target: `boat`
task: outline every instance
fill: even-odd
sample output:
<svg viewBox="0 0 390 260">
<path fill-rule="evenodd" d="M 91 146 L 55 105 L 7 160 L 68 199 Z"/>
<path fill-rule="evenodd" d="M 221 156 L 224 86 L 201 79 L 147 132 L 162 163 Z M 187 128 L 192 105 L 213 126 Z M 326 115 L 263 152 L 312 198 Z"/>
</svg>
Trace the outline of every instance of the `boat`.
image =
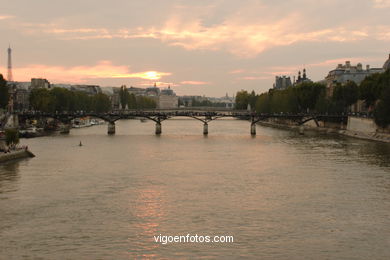
<svg viewBox="0 0 390 260">
<path fill-rule="evenodd" d="M 72 123 L 72 127 L 75 128 L 81 128 L 88 127 L 92 126 L 92 124 L 89 118 L 81 118 L 77 119 L 74 119 Z"/>
<path fill-rule="evenodd" d="M 103 120 L 101 120 L 93 118 L 93 119 L 90 120 L 91 125 L 101 125 L 105 123 L 105 121 Z"/>
<path fill-rule="evenodd" d="M 19 130 L 19 136 L 22 137 L 27 138 L 31 138 L 36 137 L 43 136 L 44 132 L 44 130 L 43 128 L 39 128 L 34 126 L 27 128 L 23 130 Z"/>
</svg>

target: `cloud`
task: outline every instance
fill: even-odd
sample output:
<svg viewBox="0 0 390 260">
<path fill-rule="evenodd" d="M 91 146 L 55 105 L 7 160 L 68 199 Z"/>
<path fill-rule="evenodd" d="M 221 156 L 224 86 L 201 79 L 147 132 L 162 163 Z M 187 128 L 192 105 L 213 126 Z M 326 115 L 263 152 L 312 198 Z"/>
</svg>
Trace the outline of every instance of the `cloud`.
<svg viewBox="0 0 390 260">
<path fill-rule="evenodd" d="M 237 70 L 230 71 L 229 74 L 240 74 L 245 72 L 245 70 L 241 69 L 235 69 Z"/>
<path fill-rule="evenodd" d="M 154 71 L 136 72 L 130 72 L 128 66 L 123 66 L 113 65 L 111 61 L 101 61 L 97 64 L 92 66 L 84 66 L 66 67 L 58 66 L 36 65 L 30 65 L 23 67 L 17 67 L 13 69 L 14 78 L 19 81 L 28 81 L 32 78 L 39 77 L 45 78 L 52 82 L 77 83 L 84 83 L 91 79 L 118 78 L 128 79 L 133 78 L 152 80 L 158 80 L 166 76 L 172 75 L 171 73 Z"/>
<path fill-rule="evenodd" d="M 37 31 L 58 36 L 61 40 L 82 40 L 105 39 L 143 39 L 147 38 L 160 40 L 162 42 L 172 46 L 177 46 L 189 50 L 221 50 L 229 52 L 237 56 L 247 58 L 253 57 L 266 50 L 278 46 L 286 46 L 301 42 L 350 42 L 373 38 L 384 40 L 389 40 L 387 27 L 363 27 L 358 30 L 354 28 L 342 27 L 319 29 L 310 29 L 300 28 L 298 25 L 302 23 L 302 19 L 298 14 L 293 14 L 279 20 L 261 24 L 257 23 L 241 23 L 238 21 L 226 21 L 222 23 L 211 26 L 204 26 L 201 20 L 195 20 L 190 22 L 182 23 L 180 19 L 174 18 L 165 23 L 164 27 L 158 28 L 154 27 L 148 28 L 139 27 L 134 29 L 127 29 L 85 28 L 59 28 L 54 25 L 49 25 L 48 28 L 28 28 L 28 33 L 36 33 Z"/>
<path fill-rule="evenodd" d="M 145 86 L 150 87 L 155 84 L 156 84 L 157 87 L 161 87 L 165 88 L 170 87 L 174 87 L 181 86 L 173 82 L 168 82 L 156 81 L 151 84 L 151 82 L 149 81 L 142 81 L 140 82 L 135 83 L 136 86 Z"/>
<path fill-rule="evenodd" d="M 247 77 L 242 77 L 238 79 L 245 80 L 263 80 L 270 79 L 273 77 L 265 76 L 245 76 Z"/>
<path fill-rule="evenodd" d="M 8 15 L 0 15 L 0 20 L 3 20 L 10 19 L 14 18 L 14 16 Z"/>
<path fill-rule="evenodd" d="M 205 85 L 210 84 L 209 82 L 199 81 L 181 81 L 180 84 L 183 85 Z"/>
<path fill-rule="evenodd" d="M 373 3 L 375 8 L 389 8 L 390 6 L 390 0 L 372 0 Z"/>
</svg>

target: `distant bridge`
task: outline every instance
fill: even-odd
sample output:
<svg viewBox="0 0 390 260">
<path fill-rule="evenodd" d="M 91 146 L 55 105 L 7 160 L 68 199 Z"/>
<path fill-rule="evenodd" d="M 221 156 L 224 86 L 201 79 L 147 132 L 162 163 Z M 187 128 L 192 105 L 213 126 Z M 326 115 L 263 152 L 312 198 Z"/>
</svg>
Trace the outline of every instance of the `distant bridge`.
<svg viewBox="0 0 390 260">
<path fill-rule="evenodd" d="M 49 113 L 37 111 L 18 112 L 17 114 L 20 120 L 46 118 L 52 118 L 61 121 L 64 126 L 62 132 L 69 132 L 71 120 L 84 117 L 92 117 L 101 119 L 108 122 L 108 134 L 115 134 L 115 122 L 122 119 L 146 118 L 155 122 L 156 126 L 155 132 L 157 136 L 162 133 L 162 129 L 161 125 L 163 121 L 176 117 L 186 117 L 195 119 L 203 123 L 203 134 L 208 135 L 208 123 L 219 118 L 232 118 L 249 120 L 251 125 L 250 132 L 252 135 L 256 135 L 256 123 L 271 118 L 278 118 L 292 121 L 298 126 L 310 121 L 314 121 L 318 127 L 319 125 L 319 121 L 328 121 L 328 120 L 346 123 L 347 117 L 346 115 L 330 115 L 308 114 L 266 114 L 243 110 L 209 110 L 195 109 L 191 110 L 185 109 L 175 109 L 173 110 L 119 110 L 106 113 L 86 112 L 82 111 L 74 112 L 61 112 Z"/>
</svg>

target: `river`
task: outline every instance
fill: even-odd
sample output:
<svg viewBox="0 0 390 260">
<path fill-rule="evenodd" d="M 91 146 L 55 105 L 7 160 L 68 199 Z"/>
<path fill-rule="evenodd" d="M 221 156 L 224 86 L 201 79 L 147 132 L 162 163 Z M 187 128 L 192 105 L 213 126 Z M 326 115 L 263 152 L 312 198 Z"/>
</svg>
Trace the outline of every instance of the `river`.
<svg viewBox="0 0 390 260">
<path fill-rule="evenodd" d="M 317 133 L 307 133 L 302 136 L 292 131 L 257 126 L 257 137 L 250 137 L 250 122 L 235 120 L 217 120 L 209 123 L 209 137 L 202 136 L 203 123 L 193 120 L 170 120 L 162 122 L 162 136 L 154 136 L 154 123 L 135 120 L 117 121 L 115 136 L 107 136 L 107 125 L 71 130 L 70 134 L 21 140 L 36 154 L 35 158 L 0 165 L 0 259 L 128 259 L 155 258 L 294 259 L 390 259 L 390 144 L 380 143 Z M 234 236 L 234 243 L 155 243 L 154 236 L 188 235 Z"/>
</svg>

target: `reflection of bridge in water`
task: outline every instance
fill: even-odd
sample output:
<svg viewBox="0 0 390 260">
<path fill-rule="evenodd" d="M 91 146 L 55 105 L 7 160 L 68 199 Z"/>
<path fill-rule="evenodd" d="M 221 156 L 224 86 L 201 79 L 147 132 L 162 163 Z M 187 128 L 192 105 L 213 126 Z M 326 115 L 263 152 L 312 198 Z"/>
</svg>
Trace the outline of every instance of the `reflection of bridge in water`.
<svg viewBox="0 0 390 260">
<path fill-rule="evenodd" d="M 343 115 L 331 115 L 309 114 L 267 114 L 241 110 L 192 110 L 176 109 L 174 110 L 119 110 L 106 113 L 86 112 L 62 112 L 50 113 L 35 111 L 21 112 L 17 113 L 19 120 L 46 118 L 52 118 L 61 121 L 63 124 L 62 132 L 69 133 L 71 126 L 71 120 L 83 117 L 93 117 L 102 119 L 108 122 L 108 134 L 115 134 L 115 122 L 122 119 L 126 119 L 145 118 L 153 121 L 156 123 L 155 130 L 155 134 L 158 135 L 162 133 L 162 122 L 175 117 L 185 117 L 195 119 L 203 123 L 203 134 L 208 135 L 208 123 L 219 118 L 229 118 L 242 119 L 250 121 L 250 131 L 251 135 L 256 135 L 256 123 L 266 120 L 270 118 L 290 120 L 298 126 L 310 121 L 314 121 L 318 127 L 319 126 L 319 122 L 328 120 L 342 122 L 346 122 L 347 116 Z"/>
</svg>

